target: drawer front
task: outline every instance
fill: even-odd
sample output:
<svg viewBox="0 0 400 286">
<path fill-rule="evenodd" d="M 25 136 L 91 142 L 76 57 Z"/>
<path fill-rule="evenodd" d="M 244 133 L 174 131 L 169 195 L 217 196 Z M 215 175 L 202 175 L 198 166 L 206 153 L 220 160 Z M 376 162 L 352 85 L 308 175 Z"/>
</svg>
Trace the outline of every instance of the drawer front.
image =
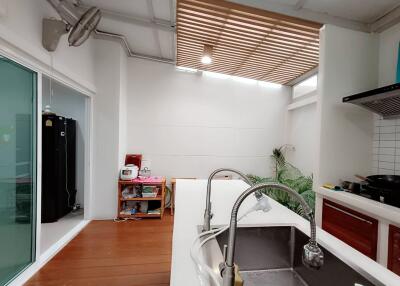
<svg viewBox="0 0 400 286">
<path fill-rule="evenodd" d="M 377 255 L 378 222 L 377 220 L 328 200 L 324 200 L 323 203 L 322 228 L 326 231 L 345 242 L 365 255 L 375 260 Z"/>
<path fill-rule="evenodd" d="M 395 226 L 391 225 L 389 226 L 388 257 L 388 269 L 389 269 L 398 275 L 400 275 L 400 228 L 399 228 Z"/>
</svg>

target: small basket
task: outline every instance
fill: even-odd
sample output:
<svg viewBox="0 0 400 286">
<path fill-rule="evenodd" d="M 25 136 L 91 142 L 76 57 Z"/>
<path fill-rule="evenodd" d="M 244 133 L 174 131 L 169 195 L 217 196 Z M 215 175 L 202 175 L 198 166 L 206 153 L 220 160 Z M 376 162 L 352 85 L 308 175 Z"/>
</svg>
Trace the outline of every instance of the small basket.
<svg viewBox="0 0 400 286">
<path fill-rule="evenodd" d="M 157 197 L 158 193 L 158 188 L 156 187 L 145 187 L 143 188 L 142 197 L 145 198 L 153 198 Z"/>
</svg>

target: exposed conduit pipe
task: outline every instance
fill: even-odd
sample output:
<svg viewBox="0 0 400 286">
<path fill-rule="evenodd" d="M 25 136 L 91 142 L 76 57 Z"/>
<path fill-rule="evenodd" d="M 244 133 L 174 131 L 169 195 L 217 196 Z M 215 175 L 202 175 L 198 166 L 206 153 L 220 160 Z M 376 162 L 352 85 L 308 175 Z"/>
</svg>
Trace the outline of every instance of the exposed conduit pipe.
<svg viewBox="0 0 400 286">
<path fill-rule="evenodd" d="M 95 31 L 96 38 L 103 38 L 107 39 L 111 38 L 117 40 L 121 43 L 125 50 L 129 58 L 130 57 L 142 59 L 171 64 L 175 64 L 174 60 L 158 57 L 156 57 L 145 55 L 134 53 L 129 46 L 126 36 L 119 34 L 104 31 L 100 30 L 95 30 L 94 33 Z"/>
</svg>

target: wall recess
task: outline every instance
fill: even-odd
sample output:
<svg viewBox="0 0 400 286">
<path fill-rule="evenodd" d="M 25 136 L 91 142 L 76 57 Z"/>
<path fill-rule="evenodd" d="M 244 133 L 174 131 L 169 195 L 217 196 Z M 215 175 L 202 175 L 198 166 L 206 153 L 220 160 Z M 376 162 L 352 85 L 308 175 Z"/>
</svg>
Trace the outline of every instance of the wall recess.
<svg viewBox="0 0 400 286">
<path fill-rule="evenodd" d="M 7 14 L 7 3 L 8 5 L 7 1 L 9 0 L 0 0 L 0 18 L 3 17 L 5 17 Z"/>
</svg>

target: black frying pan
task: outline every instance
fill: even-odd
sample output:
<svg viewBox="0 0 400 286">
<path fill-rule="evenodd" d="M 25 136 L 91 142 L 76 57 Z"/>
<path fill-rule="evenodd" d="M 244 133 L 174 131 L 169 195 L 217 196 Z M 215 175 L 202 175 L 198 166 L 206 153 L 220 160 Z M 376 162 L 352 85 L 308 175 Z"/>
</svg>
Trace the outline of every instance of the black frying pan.
<svg viewBox="0 0 400 286">
<path fill-rule="evenodd" d="M 400 189 L 400 176 L 398 175 L 376 175 L 364 177 L 359 175 L 356 175 L 357 178 L 364 180 L 370 184 L 372 186 L 377 188 L 394 189 Z"/>
</svg>

